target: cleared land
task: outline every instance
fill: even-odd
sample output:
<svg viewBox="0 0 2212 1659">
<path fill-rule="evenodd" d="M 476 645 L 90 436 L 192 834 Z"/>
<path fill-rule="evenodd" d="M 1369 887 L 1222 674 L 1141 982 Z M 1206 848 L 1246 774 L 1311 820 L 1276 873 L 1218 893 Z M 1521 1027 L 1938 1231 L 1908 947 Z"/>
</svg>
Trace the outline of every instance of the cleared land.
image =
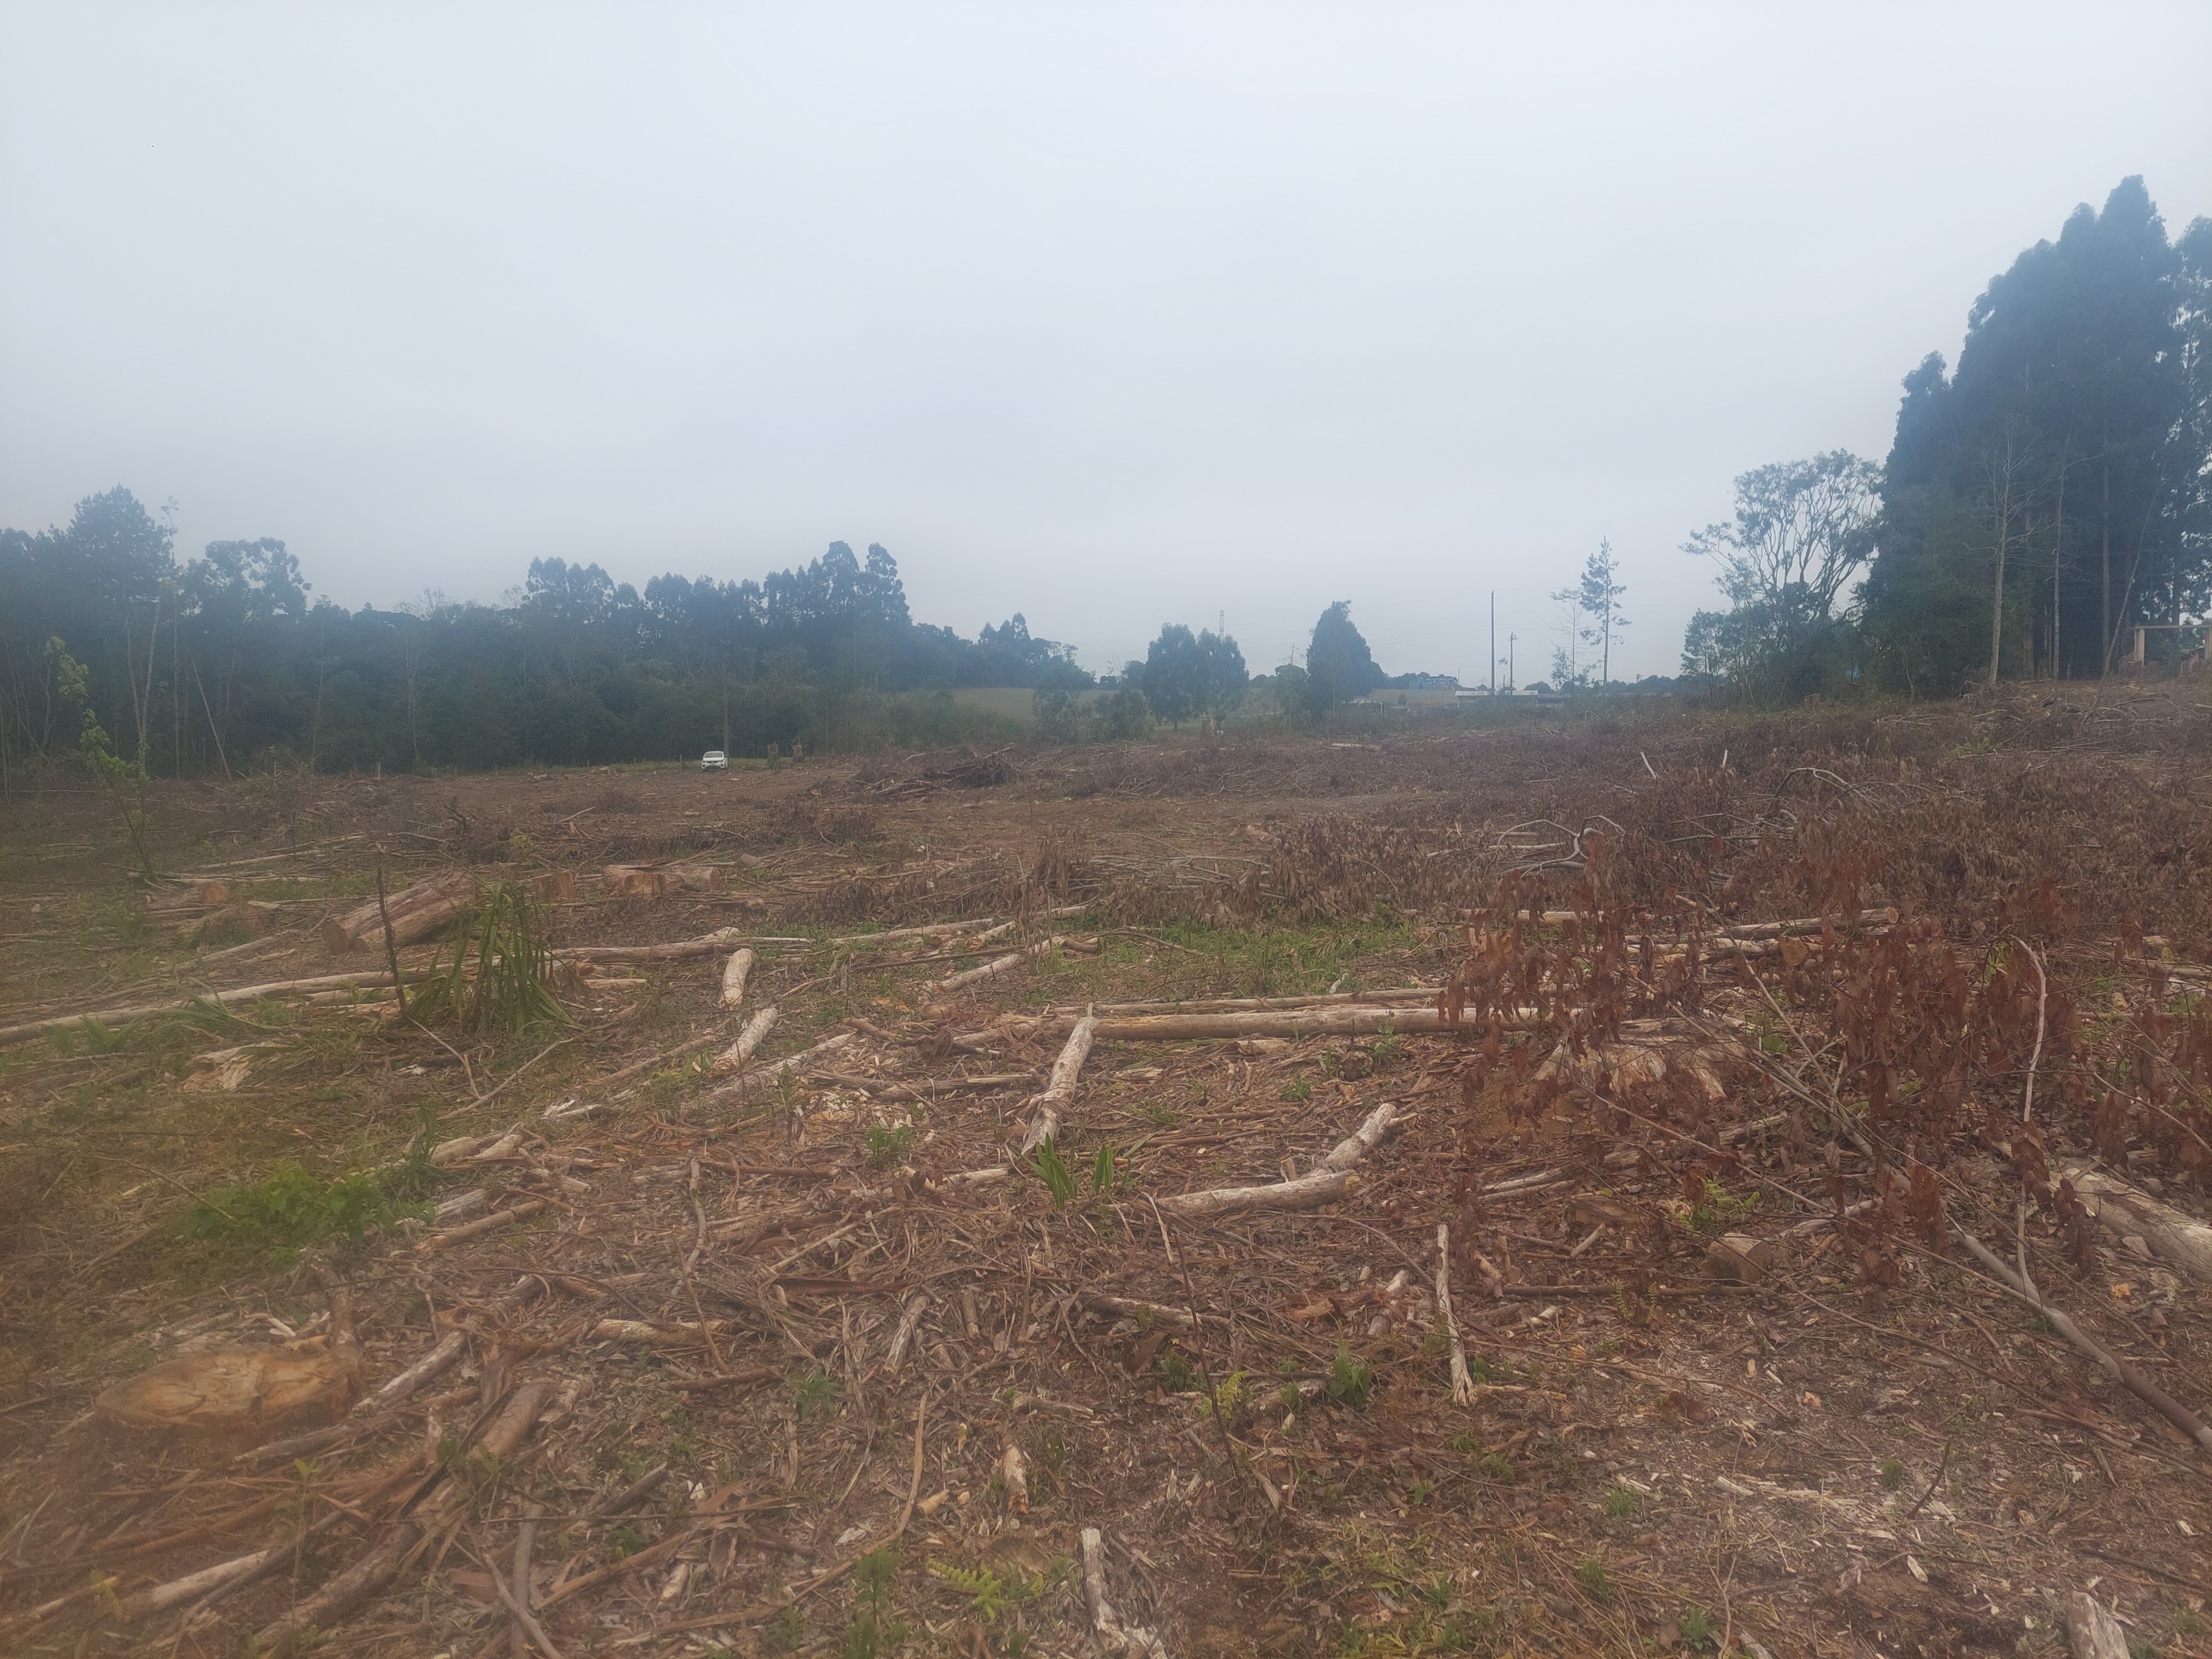
<svg viewBox="0 0 2212 1659">
<path fill-rule="evenodd" d="M 110 804 L 82 791 L 7 802 L 0 878 L 0 1025 L 68 1018 L 0 1052 L 0 1651 L 234 1652 L 249 1641 L 358 1653 L 872 1652 L 2057 1654 L 2082 1591 L 2161 1652 L 2203 1651 L 2211 1457 L 2187 1428 L 2212 1407 L 2207 1283 L 2190 1255 L 2212 1166 L 2209 716 L 2194 686 L 1746 721 L 1664 713 L 1484 732 L 1413 726 L 1372 743 L 1222 741 L 690 770 L 163 787 L 151 804 L 157 884 L 134 884 Z M 331 955 L 320 927 L 374 900 L 380 864 L 390 892 L 456 869 L 544 907 L 564 1022 L 472 1031 L 416 979 L 413 1022 L 380 986 L 298 988 L 217 1003 L 207 993 L 381 970 L 381 949 Z M 131 1426 L 118 1383 L 246 1367 L 265 1420 L 199 1431 Z M 400 947 L 404 975 L 452 962 L 451 943 Z M 2024 1266 L 2054 1316 L 1999 1283 Z M 1054 1151 L 1018 1152 L 1050 1113 Z"/>
</svg>

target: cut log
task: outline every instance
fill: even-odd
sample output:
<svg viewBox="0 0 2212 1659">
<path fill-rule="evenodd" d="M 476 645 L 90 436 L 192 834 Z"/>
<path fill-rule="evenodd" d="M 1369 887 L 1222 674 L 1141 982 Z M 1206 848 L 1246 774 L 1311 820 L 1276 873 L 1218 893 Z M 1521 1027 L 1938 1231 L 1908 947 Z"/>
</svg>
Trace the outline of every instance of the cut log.
<svg viewBox="0 0 2212 1659">
<path fill-rule="evenodd" d="M 1032 1115 L 1019 1151 L 1025 1157 L 1057 1135 L 1060 1111 L 1073 1098 L 1082 1066 L 1091 1048 L 1097 1024 L 1097 1019 L 1086 1017 L 1075 1024 L 1053 1068 L 1047 1088 L 1031 1102 Z"/>
<path fill-rule="evenodd" d="M 319 931 L 323 945 L 335 955 L 385 947 L 384 914 L 388 911 L 393 946 L 405 945 L 430 937 L 448 925 L 469 905 L 476 888 L 475 878 L 467 871 L 451 871 L 428 878 L 387 896 L 381 908 L 375 900 L 323 921 Z"/>
<path fill-rule="evenodd" d="M 1346 1196 L 1357 1182 L 1354 1168 L 1388 1133 L 1397 1113 L 1395 1103 L 1385 1103 L 1376 1109 L 1358 1131 L 1338 1144 L 1319 1168 L 1304 1176 L 1257 1186 L 1209 1189 L 1156 1200 L 1159 1211 L 1185 1219 L 1211 1218 L 1255 1211 L 1299 1211 L 1321 1207 Z"/>
<path fill-rule="evenodd" d="M 435 1254 L 460 1243 L 505 1227 L 539 1213 L 548 1206 L 544 1200 L 527 1200 L 504 1210 L 495 1212 L 442 1231 L 429 1234 L 419 1241 L 415 1248 L 419 1254 Z"/>
<path fill-rule="evenodd" d="M 1763 1279 L 1772 1261 L 1772 1247 L 1766 1242 L 1749 1235 L 1731 1233 L 1717 1239 L 1706 1249 L 1707 1270 L 1717 1277 L 1753 1285 Z"/>
<path fill-rule="evenodd" d="M 1460 1024 L 1449 1023 L 1434 1007 L 1396 1007 L 1365 1004 L 1276 1011 L 1119 1017 L 1098 1016 L 1095 1036 L 1097 1041 L 1153 1042 L 1390 1034 L 1431 1035 L 1464 1031 L 1479 1035 L 1488 1028 L 1486 1019 L 1470 1014 Z M 1053 1016 L 1033 1021 L 1011 1023 L 1005 1030 L 986 1030 L 955 1034 L 951 1046 L 972 1051 L 1017 1035 L 1033 1037 L 1062 1034 L 1073 1028 L 1074 1016 Z M 1510 1030 L 1542 1023 L 1535 1010 L 1516 1010 L 1504 1022 Z"/>
<path fill-rule="evenodd" d="M 970 969 L 957 973 L 931 984 L 927 988 L 931 993 L 941 994 L 991 978 L 1008 971 L 1025 960 L 1044 955 L 1065 943 L 1065 937 L 1055 935 Z"/>
<path fill-rule="evenodd" d="M 2156 1257 L 2200 1281 L 2212 1283 L 2212 1229 L 2119 1178 L 2084 1163 L 2067 1166 L 2063 1172 L 2093 1216 L 2117 1237 L 2140 1237 Z"/>
<path fill-rule="evenodd" d="M 1416 986 L 1390 990 L 1357 993 L 1319 994 L 1305 996 L 1155 1000 L 1094 1004 L 1084 1009 L 1059 1005 L 1044 1011 L 1047 1014 L 1077 1018 L 1085 1012 L 1110 1017 L 1165 1014 L 1206 1014 L 1303 1011 L 1356 1006 L 1419 1006 L 1433 1003 L 1444 988 Z"/>
<path fill-rule="evenodd" d="M 715 1056 L 709 1067 L 714 1075 L 726 1075 L 740 1069 L 776 1026 L 780 1018 L 780 1008 L 772 1003 L 758 1010 L 746 1023 L 735 1042 Z"/>
<path fill-rule="evenodd" d="M 734 1011 L 742 1006 L 748 978 L 755 960 L 754 951 L 749 948 L 740 948 L 732 953 L 725 967 L 720 995 L 720 1005 L 725 1010 Z"/>
<path fill-rule="evenodd" d="M 602 875 L 608 891 L 616 896 L 657 898 L 677 893 L 719 891 L 723 884 L 723 872 L 720 866 L 702 865 L 623 866 L 613 864 L 604 868 Z"/>
</svg>

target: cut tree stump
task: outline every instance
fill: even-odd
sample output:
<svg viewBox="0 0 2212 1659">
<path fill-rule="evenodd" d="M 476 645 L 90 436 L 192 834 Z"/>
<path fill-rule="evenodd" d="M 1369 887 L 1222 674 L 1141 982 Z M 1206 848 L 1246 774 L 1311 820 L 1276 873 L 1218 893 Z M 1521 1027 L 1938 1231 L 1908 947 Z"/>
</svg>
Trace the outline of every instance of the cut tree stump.
<svg viewBox="0 0 2212 1659">
<path fill-rule="evenodd" d="M 319 1338 L 279 1346 L 220 1348 L 171 1360 L 108 1388 L 94 1402 L 98 1415 L 116 1426 L 143 1431 L 168 1431 L 212 1438 L 258 1438 L 282 1430 L 330 1421 L 343 1414 L 350 1404 L 358 1370 L 353 1358 Z"/>
<path fill-rule="evenodd" d="M 451 871 L 434 876 L 387 896 L 381 908 L 374 900 L 342 915 L 325 919 L 318 931 L 325 946 L 336 955 L 385 947 L 384 916 L 388 912 L 394 946 L 404 945 L 428 938 L 452 923 L 470 903 L 476 881 L 468 871 Z"/>
</svg>

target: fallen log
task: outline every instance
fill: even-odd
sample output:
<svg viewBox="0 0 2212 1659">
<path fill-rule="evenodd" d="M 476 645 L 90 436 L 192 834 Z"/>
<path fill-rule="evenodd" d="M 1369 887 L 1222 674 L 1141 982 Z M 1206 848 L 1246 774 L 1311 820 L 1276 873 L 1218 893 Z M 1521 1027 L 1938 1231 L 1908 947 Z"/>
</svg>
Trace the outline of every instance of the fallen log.
<svg viewBox="0 0 2212 1659">
<path fill-rule="evenodd" d="M 2139 1237 L 2155 1256 L 2200 1281 L 2212 1282 L 2212 1228 L 2165 1204 L 2124 1180 L 2083 1163 L 2067 1166 L 2063 1171 L 2092 1215 L 2118 1237 Z"/>
<path fill-rule="evenodd" d="M 1208 1189 L 1155 1200 L 1161 1212 L 1184 1219 L 1212 1218 L 1254 1211 L 1296 1211 L 1322 1207 L 1346 1195 L 1356 1186 L 1355 1165 L 1387 1135 L 1396 1116 L 1396 1105 L 1387 1102 L 1377 1107 L 1354 1133 L 1340 1142 L 1318 1169 L 1305 1176 L 1257 1186 Z"/>
<path fill-rule="evenodd" d="M 368 969 L 251 985 L 203 994 L 192 999 L 60 1014 L 0 1028 L 0 1047 L 90 1022 L 112 1028 L 149 1018 L 193 1012 L 207 1005 L 225 1006 L 267 999 L 276 1000 L 326 991 L 387 988 L 393 982 L 388 970 Z M 403 980 L 410 984 L 425 976 L 426 969 L 403 970 Z"/>
<path fill-rule="evenodd" d="M 755 960 L 754 951 L 749 948 L 740 948 L 732 953 L 725 967 L 720 994 L 720 1006 L 726 1010 L 734 1011 L 742 1006 L 748 977 Z"/>
<path fill-rule="evenodd" d="M 1385 1034 L 1437 1034 L 1486 1030 L 1486 1021 L 1471 1014 L 1457 1024 L 1448 1021 L 1435 1008 L 1386 1006 L 1363 1004 L 1311 1010 L 1135 1016 L 1121 1018 L 1097 1017 L 1095 1036 L 1098 1041 L 1139 1042 Z M 1073 1029 L 1073 1018 L 1048 1018 L 1020 1029 L 1026 1036 L 1055 1035 Z M 978 1047 L 1013 1033 L 988 1030 L 956 1035 L 952 1040 L 955 1047 Z M 1507 1023 L 1516 1027 L 1538 1022 L 1534 1010 L 1521 1010 Z"/>
<path fill-rule="evenodd" d="M 469 904 L 477 888 L 474 877 L 465 870 L 444 872 L 413 884 L 380 902 L 374 900 L 341 915 L 324 919 L 318 930 L 322 944 L 335 955 L 368 949 L 383 949 L 386 943 L 385 917 L 389 913 L 391 944 L 394 948 L 427 939 L 452 923 Z"/>
<path fill-rule="evenodd" d="M 623 963 L 684 960 L 717 955 L 745 943 L 750 936 L 743 930 L 730 927 L 692 939 L 657 945 L 586 945 L 556 948 L 550 953 L 556 960 L 570 962 Z"/>
<path fill-rule="evenodd" d="M 1046 1142 L 1056 1139 L 1060 1110 L 1072 1100 L 1082 1066 L 1091 1048 L 1098 1022 L 1088 1016 L 1075 1024 L 1054 1065 L 1047 1087 L 1030 1103 L 1034 1111 L 1019 1149 L 1025 1157 Z"/>
</svg>

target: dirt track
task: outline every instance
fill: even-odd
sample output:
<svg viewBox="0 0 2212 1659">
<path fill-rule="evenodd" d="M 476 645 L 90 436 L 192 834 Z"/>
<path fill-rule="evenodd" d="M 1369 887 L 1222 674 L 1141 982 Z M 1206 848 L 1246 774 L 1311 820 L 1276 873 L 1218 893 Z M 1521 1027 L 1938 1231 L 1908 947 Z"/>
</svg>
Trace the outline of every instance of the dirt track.
<svg viewBox="0 0 2212 1659">
<path fill-rule="evenodd" d="M 491 880 L 566 872 L 550 908 L 555 946 L 669 942 L 729 927 L 807 944 L 763 945 L 743 1011 L 716 1007 L 722 957 L 597 969 L 566 988 L 573 1028 L 449 1046 L 373 1000 L 148 1021 L 1 1052 L 0 1614 L 5 1650 L 232 1651 L 405 1524 L 426 1534 L 377 1593 L 325 1620 L 325 1651 L 501 1652 L 517 1528 L 538 1504 L 532 1599 L 560 1651 L 804 1650 L 1089 1651 L 1079 1532 L 1101 1528 L 1114 1605 L 1181 1653 L 1484 1652 L 2057 1653 L 2064 1598 L 2087 1586 L 2166 1652 L 2203 1651 L 2204 1457 L 1948 1249 L 1832 1219 L 1882 1179 L 1800 1090 L 1840 1052 L 1806 999 L 1821 957 L 1721 967 L 1595 1061 L 1547 1056 L 1542 1032 L 1279 1040 L 1097 1046 L 1062 1132 L 1069 1198 L 1006 1153 L 1061 1042 L 1009 1016 L 1121 1000 L 1375 993 L 1442 982 L 1463 959 L 1465 913 L 1558 838 L 1534 821 L 1607 822 L 1650 918 L 1680 912 L 1669 838 L 1644 827 L 1726 807 L 1708 908 L 1740 923 L 1815 912 L 1869 823 L 1894 844 L 1857 897 L 1931 917 L 1968 954 L 2026 930 L 2034 873 L 2050 872 L 2072 907 L 2040 947 L 2081 1018 L 2087 1066 L 2143 1021 L 2187 1019 L 2192 980 L 2112 959 L 2130 926 L 2203 959 L 2207 805 L 2189 781 L 2208 728 L 2188 700 L 1989 706 L 1759 723 L 1673 717 L 1495 732 L 823 763 L 716 777 L 681 771 L 176 787 L 156 802 L 163 886 L 134 890 L 95 797 L 41 795 L 11 805 L 0 900 L 0 1022 L 332 971 L 313 924 L 370 890 L 380 848 L 392 883 L 462 860 Z M 89 1408 L 100 1389 L 210 1342 L 326 1334 L 337 1284 L 349 1287 L 368 1389 L 463 1329 L 462 1358 L 390 1414 L 299 1468 L 231 1464 L 235 1444 L 121 1433 Z M 2025 1235 L 2049 1294 L 2196 1410 L 2212 1408 L 2202 1285 L 2104 1240 L 2093 1268 L 2063 1265 L 2062 1228 L 2042 1218 Z M 401 1160 L 415 1135 L 464 1147 L 416 1184 L 449 1215 L 309 1243 L 185 1217 L 296 1162 L 313 1188 Z M 1328 1208 L 1177 1222 L 1155 1200 L 1304 1176 L 1384 1103 L 1398 1122 Z M 864 929 L 998 919 L 1088 941 L 948 994 L 931 984 L 996 955 L 953 928 L 869 945 Z M 193 1598 L 132 1620 L 134 1593 L 265 1545 L 291 1548 L 283 1570 L 193 1614 Z M 737 1098 L 704 1063 L 771 1002 L 768 1063 L 847 1035 L 814 1068 Z M 1963 1126 L 1946 1170 L 1956 1215 L 2010 1214 L 2009 1166 Z M 542 1381 L 553 1416 L 489 1471 L 466 1443 L 516 1387 Z M 1443 1222 L 1474 1397 L 1455 1405 L 1433 1287 Z M 2201 1177 L 2145 1128 L 2129 1167 L 2202 1214 Z M 1708 1252 L 1729 1231 L 1775 1252 L 1756 1285 L 1716 1276 Z M 2051 1057 L 2051 1159 L 2092 1147 Z M 607 866 L 685 870 L 696 891 L 619 897 Z M 532 1202 L 543 1207 L 438 1249 L 424 1239 Z M 2086 834 L 2120 778 L 2142 811 Z M 663 1465 L 667 1476 L 620 1514 L 590 1510 Z M 1580 934 L 1538 928 L 1530 944 L 1567 964 Z M 1973 1085 L 2017 1110 L 2009 1059 Z M 248 1050 L 235 1078 L 194 1057 Z"/>
</svg>

